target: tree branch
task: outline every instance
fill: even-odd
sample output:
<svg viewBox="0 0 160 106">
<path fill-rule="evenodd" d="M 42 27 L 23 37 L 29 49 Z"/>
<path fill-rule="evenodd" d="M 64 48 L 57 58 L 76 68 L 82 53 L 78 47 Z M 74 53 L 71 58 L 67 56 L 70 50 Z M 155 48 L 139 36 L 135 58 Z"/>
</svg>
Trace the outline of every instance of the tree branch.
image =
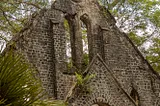
<svg viewBox="0 0 160 106">
<path fill-rule="evenodd" d="M 42 8 L 37 5 L 33 3 L 29 2 L 22 1 L 18 1 L 16 2 L 20 4 L 23 3 L 29 5 L 31 5 L 39 9 L 40 9 Z"/>
<path fill-rule="evenodd" d="M 5 11 L 4 12 L 2 8 L 0 8 L 0 10 L 1 10 L 4 17 L 8 23 L 12 28 L 14 31 L 18 32 L 18 30 L 16 30 L 16 29 L 11 23 L 9 19 L 8 19 L 6 14 Z"/>
</svg>

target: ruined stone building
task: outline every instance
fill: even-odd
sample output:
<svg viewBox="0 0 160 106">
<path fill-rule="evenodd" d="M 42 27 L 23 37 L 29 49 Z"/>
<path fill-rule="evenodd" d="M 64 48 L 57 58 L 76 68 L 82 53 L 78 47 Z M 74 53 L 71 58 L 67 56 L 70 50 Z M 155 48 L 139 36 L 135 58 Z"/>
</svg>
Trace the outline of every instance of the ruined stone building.
<svg viewBox="0 0 160 106">
<path fill-rule="evenodd" d="M 47 92 L 48 96 L 59 100 L 63 100 L 65 99 L 76 80 L 74 72 L 78 70 L 83 70 L 83 76 L 95 74 L 95 77 L 88 81 L 87 85 L 91 90 L 91 92 L 83 92 L 76 86 L 68 98 L 69 106 L 160 106 L 160 77 L 153 69 L 150 65 L 144 58 L 139 51 L 125 33 L 121 32 L 115 25 L 115 20 L 111 14 L 102 6 L 95 0 L 56 0 L 52 5 L 50 9 L 43 9 L 38 13 L 33 14 L 29 21 L 23 29 L 12 40 L 12 42 L 15 42 L 15 49 L 23 54 L 28 61 L 38 70 L 40 79 L 41 79 L 44 88 Z M 86 25 L 87 31 L 89 61 L 89 65 L 87 67 L 85 71 L 82 66 L 83 60 L 83 49 L 81 25 L 82 21 Z M 65 32 L 64 22 L 66 19 L 68 22 L 70 31 L 69 31 L 71 46 L 71 54 L 73 67 L 77 67 L 75 69 L 71 67 L 72 71 L 68 70 L 67 63 L 67 54 L 66 41 L 67 37 Z"/>
</svg>

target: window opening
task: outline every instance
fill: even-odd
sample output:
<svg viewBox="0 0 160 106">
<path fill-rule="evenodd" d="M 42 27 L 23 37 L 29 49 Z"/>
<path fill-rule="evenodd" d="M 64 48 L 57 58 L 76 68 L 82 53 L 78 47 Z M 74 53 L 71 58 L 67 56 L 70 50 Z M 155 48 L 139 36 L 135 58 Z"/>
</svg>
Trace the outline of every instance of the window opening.
<svg viewBox="0 0 160 106">
<path fill-rule="evenodd" d="M 130 95 L 133 99 L 137 105 L 138 106 L 140 106 L 139 100 L 140 102 L 138 92 L 133 88 Z"/>
<path fill-rule="evenodd" d="M 81 21 L 81 29 L 82 35 L 83 49 L 83 55 L 82 66 L 82 70 L 85 70 L 86 69 L 88 64 L 89 64 L 89 56 L 88 43 L 87 29 L 87 27 L 85 23 L 82 22 L 84 21 Z"/>
<path fill-rule="evenodd" d="M 70 74 L 72 73 L 71 69 L 73 66 L 72 60 L 71 49 L 71 44 L 70 33 L 70 29 L 69 24 L 67 19 L 65 19 L 64 22 L 65 31 L 66 39 L 66 58 L 67 68 L 66 72 L 63 73 Z"/>
<path fill-rule="evenodd" d="M 69 19 L 65 19 L 64 23 L 66 38 L 66 59 L 67 67 L 67 71 L 64 72 L 67 74 L 74 74 L 78 67 L 76 67 L 78 61 L 77 62 L 76 60 L 76 65 L 74 61 L 76 59 L 74 55 L 77 55 L 77 48 L 73 48 L 74 46 L 74 42 L 75 44 L 74 40 L 76 36 L 71 34 L 73 34 L 74 33 L 75 35 L 75 32 L 71 32 L 71 31 L 75 31 L 74 29 L 75 25 L 74 27 L 75 24 L 73 23 L 74 21 Z M 87 67 L 89 63 L 89 57 L 88 42 L 88 38 L 87 33 L 88 35 L 87 25 L 82 21 L 79 22 L 80 28 L 81 34 L 80 34 L 83 47 L 83 51 L 79 51 L 83 54 L 80 58 L 76 58 L 79 59 L 81 58 L 81 60 L 78 60 L 82 62 L 79 64 L 81 65 L 79 69 L 78 70 L 81 74 L 81 70 L 83 72 Z M 77 44 L 77 41 L 76 42 Z"/>
</svg>

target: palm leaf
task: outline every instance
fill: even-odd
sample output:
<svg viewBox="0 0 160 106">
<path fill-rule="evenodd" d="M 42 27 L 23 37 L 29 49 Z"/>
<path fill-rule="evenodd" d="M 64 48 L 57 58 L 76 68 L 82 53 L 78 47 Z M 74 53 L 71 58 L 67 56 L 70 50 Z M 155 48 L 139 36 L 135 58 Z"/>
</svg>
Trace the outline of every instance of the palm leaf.
<svg viewBox="0 0 160 106">
<path fill-rule="evenodd" d="M 0 101 L 0 103 L 2 103 L 6 106 L 6 105 L 21 106 L 27 106 L 32 103 L 38 99 L 42 96 L 42 88 L 39 80 L 35 78 L 33 73 L 36 72 L 30 68 L 29 69 L 29 65 L 23 60 L 22 56 L 15 54 L 11 53 L 13 52 L 8 52 L 10 53 L 6 53 L 4 56 L 0 56 L 0 100 L 6 100 L 4 101 Z"/>
</svg>

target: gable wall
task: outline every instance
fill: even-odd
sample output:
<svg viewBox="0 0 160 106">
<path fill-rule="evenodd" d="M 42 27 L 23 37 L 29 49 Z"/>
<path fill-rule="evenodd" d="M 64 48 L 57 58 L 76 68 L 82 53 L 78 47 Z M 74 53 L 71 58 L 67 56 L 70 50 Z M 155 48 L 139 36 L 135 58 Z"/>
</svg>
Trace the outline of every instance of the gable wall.
<svg viewBox="0 0 160 106">
<path fill-rule="evenodd" d="M 151 68 L 147 62 L 140 53 L 136 47 L 135 47 L 127 36 L 127 35 L 123 33 L 116 27 L 114 18 L 111 16 L 109 12 L 102 7 L 97 4 L 95 0 L 87 0 L 89 1 L 81 0 L 83 1 L 77 4 L 82 7 L 78 10 L 78 15 L 83 16 L 84 14 L 86 15 L 89 22 L 87 26 L 91 26 L 89 30 L 90 30 L 89 50 L 89 54 L 91 58 L 90 61 L 98 52 L 103 59 L 107 65 L 112 71 L 113 75 L 115 75 L 115 76 L 127 94 L 130 95 L 132 89 L 135 89 L 138 93 L 140 100 L 140 105 L 143 106 L 158 106 L 160 101 L 159 97 L 160 91 L 160 78 L 158 74 Z"/>
<path fill-rule="evenodd" d="M 53 9 L 42 9 L 39 13 L 35 13 L 29 20 L 26 24 L 24 28 L 16 35 L 18 36 L 13 37 L 12 41 L 7 45 L 7 49 L 5 50 L 9 49 L 12 42 L 15 43 L 15 48 L 14 48 L 16 52 L 19 52 L 24 55 L 25 58 L 32 66 L 38 73 L 38 77 L 40 77 L 44 89 L 47 93 L 47 98 L 64 99 L 72 85 L 75 79 L 74 76 L 64 75 L 62 72 L 67 71 L 66 54 L 66 38 L 64 26 L 64 14 L 62 11 Z"/>
<path fill-rule="evenodd" d="M 117 82 L 115 78 L 111 73 L 109 69 L 105 64 L 104 61 L 99 57 L 101 56 L 95 56 L 93 60 L 87 70 L 87 75 L 94 75 L 96 76 L 90 79 L 81 87 L 77 87 L 73 94 L 75 94 L 70 98 L 69 103 L 70 103 L 69 106 L 92 106 L 93 104 L 100 103 L 108 104 L 108 106 L 136 106 L 134 102 L 129 95 L 126 94 L 121 87 Z M 91 92 L 88 92 L 89 91 Z"/>
<path fill-rule="evenodd" d="M 63 23 L 66 15 L 71 16 L 76 22 L 80 20 L 88 22 L 84 23 L 87 24 L 89 32 L 88 35 L 89 48 L 89 52 L 90 62 L 98 52 L 102 58 L 110 69 L 114 71 L 110 72 L 115 76 L 122 87 L 129 96 L 133 87 L 139 93 L 141 106 L 158 106 L 160 91 L 160 80 L 158 75 L 154 73 L 150 67 L 146 63 L 142 58 L 135 48 L 131 43 L 124 33 L 120 32 L 115 25 L 115 21 L 108 11 L 106 10 L 97 3 L 96 0 L 82 0 L 78 3 L 73 1 L 67 0 L 59 0 L 57 3 L 53 4 L 52 8 L 47 10 L 43 10 L 31 20 L 23 30 L 18 34 L 18 38 L 13 39 L 16 43 L 16 49 L 24 54 L 26 58 L 38 71 L 43 84 L 44 88 L 48 93 L 50 97 L 54 97 L 58 99 L 64 99 L 73 83 L 76 77 L 68 75 L 64 75 L 63 72 L 67 70 L 66 61 L 66 39 L 64 27 Z M 80 34 L 74 33 L 76 38 L 78 39 L 75 45 L 80 45 Z M 76 55 L 80 53 L 80 56 L 82 56 L 82 50 L 78 51 L 79 47 L 75 48 Z M 79 61 L 81 62 L 82 57 L 77 57 L 77 65 Z M 99 90 L 97 95 L 102 93 L 106 91 Z M 77 30 L 79 31 L 79 26 Z M 99 82 L 94 83 L 98 84 Z M 102 86 L 106 86 L 105 84 Z"/>
<path fill-rule="evenodd" d="M 124 33 L 121 32 L 116 29 L 118 28 L 113 28 L 113 29 L 109 31 L 105 31 L 103 34 L 105 42 L 106 41 L 104 50 L 105 52 L 105 59 L 106 63 L 113 71 L 113 73 L 116 77 L 122 86 L 128 94 L 132 94 L 131 93 L 132 88 L 136 89 L 140 97 L 140 105 L 145 106 L 154 106 L 154 105 L 158 106 L 159 97 L 160 89 L 160 80 L 158 74 L 155 74 L 151 68 L 148 65 L 145 60 L 141 57 L 139 53 L 131 43 Z"/>
</svg>

